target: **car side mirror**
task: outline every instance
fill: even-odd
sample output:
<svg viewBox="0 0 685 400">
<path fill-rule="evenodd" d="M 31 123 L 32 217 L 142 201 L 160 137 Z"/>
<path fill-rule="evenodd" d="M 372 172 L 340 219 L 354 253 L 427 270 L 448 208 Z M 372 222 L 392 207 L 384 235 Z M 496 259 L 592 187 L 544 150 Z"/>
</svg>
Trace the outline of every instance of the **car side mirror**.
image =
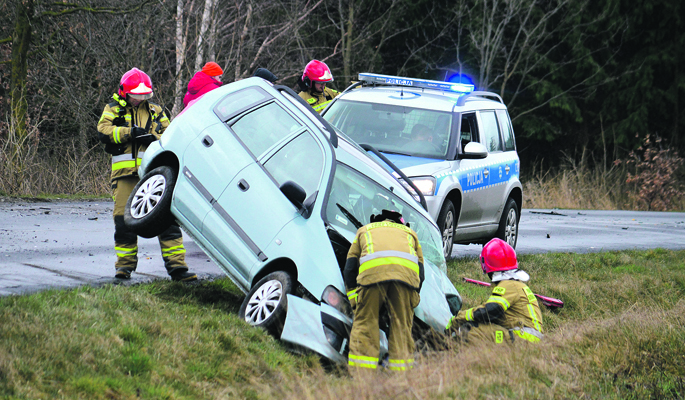
<svg viewBox="0 0 685 400">
<path fill-rule="evenodd" d="M 470 142 L 464 146 L 463 153 L 458 155 L 460 159 L 481 159 L 486 158 L 488 154 L 486 149 L 484 145 L 478 142 Z"/>
<path fill-rule="evenodd" d="M 299 210 L 303 210 L 306 197 L 306 193 L 304 189 L 298 184 L 290 180 L 285 182 L 280 186 L 280 190 L 291 203 Z"/>
</svg>

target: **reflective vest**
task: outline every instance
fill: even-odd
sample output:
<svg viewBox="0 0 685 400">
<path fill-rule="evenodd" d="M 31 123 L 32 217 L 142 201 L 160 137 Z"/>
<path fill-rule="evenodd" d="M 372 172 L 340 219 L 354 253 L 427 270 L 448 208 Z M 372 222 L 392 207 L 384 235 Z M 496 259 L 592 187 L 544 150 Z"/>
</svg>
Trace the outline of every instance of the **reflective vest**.
<svg viewBox="0 0 685 400">
<path fill-rule="evenodd" d="M 321 113 L 335 97 L 336 97 L 341 93 L 327 87 L 325 87 L 323 93 L 316 93 L 310 90 L 300 92 L 299 95 L 302 98 L 319 113 Z"/>
<path fill-rule="evenodd" d="M 147 127 L 149 122 L 149 131 L 159 139 L 170 123 L 161 106 L 147 101 L 142 102 L 138 107 L 134 107 L 121 100 L 115 94 L 115 101 L 106 105 L 97 126 L 100 141 L 106 144 L 105 150 L 112 155 L 112 168 L 111 179 L 115 180 L 124 177 L 137 175 L 137 171 L 147 146 L 135 143 L 131 133 L 133 125 L 143 128 Z"/>
<path fill-rule="evenodd" d="M 536 296 L 525 283 L 514 280 L 504 280 L 497 283 L 493 289 L 491 295 L 485 304 L 466 310 L 460 311 L 456 317 L 456 321 L 467 322 L 473 321 L 473 314 L 476 309 L 483 308 L 488 303 L 496 303 L 504 309 L 504 315 L 494 322 L 513 331 L 511 332 L 519 338 L 532 342 L 538 342 L 542 337 L 543 331 L 542 314 Z"/>
<path fill-rule="evenodd" d="M 420 276 L 424 276 L 420 270 L 424 261 L 421 247 L 416 233 L 407 226 L 386 220 L 369 224 L 359 229 L 347 255 L 348 259 L 354 257 L 359 258 L 359 272 L 357 278 L 357 284 L 364 286 L 387 281 L 401 281 L 410 286 L 418 289 L 420 285 Z"/>
</svg>

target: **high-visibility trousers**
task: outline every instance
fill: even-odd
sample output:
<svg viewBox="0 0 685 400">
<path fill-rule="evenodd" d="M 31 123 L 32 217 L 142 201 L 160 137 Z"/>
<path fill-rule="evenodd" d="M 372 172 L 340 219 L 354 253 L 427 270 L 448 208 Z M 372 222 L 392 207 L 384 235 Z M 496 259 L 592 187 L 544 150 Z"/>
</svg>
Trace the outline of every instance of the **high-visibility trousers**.
<svg viewBox="0 0 685 400">
<path fill-rule="evenodd" d="M 379 363 L 380 348 L 379 321 L 380 310 L 384 305 L 389 314 L 390 328 L 388 340 L 389 354 L 389 370 L 407 370 L 412 368 L 414 363 L 414 341 L 411 335 L 415 307 L 419 304 L 420 296 L 416 290 L 400 282 L 391 281 L 363 287 L 358 290 L 357 303 L 353 325 L 350 337 L 350 349 L 348 357 L 348 365 L 352 367 L 376 369 Z"/>
<path fill-rule="evenodd" d="M 125 177 L 113 181 L 112 186 L 113 190 L 114 208 L 113 214 L 115 227 L 114 239 L 117 258 L 115 265 L 116 270 L 125 269 L 129 271 L 134 271 L 137 265 L 138 257 L 137 235 L 129 230 L 124 223 L 124 213 L 126 204 L 131 193 L 139 180 L 137 177 Z M 185 261 L 185 249 L 183 245 L 182 232 L 178 226 L 173 225 L 158 236 L 165 267 L 169 274 L 189 270 Z"/>
</svg>

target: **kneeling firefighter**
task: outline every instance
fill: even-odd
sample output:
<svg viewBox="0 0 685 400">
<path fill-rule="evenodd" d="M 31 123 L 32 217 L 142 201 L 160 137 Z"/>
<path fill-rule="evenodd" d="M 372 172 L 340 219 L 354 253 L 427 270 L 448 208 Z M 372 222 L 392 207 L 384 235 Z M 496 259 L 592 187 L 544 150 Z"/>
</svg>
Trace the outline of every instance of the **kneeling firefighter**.
<svg viewBox="0 0 685 400">
<path fill-rule="evenodd" d="M 536 296 L 526 284 L 531 277 L 524 271 L 519 269 L 515 251 L 508 243 L 495 237 L 483 247 L 480 259 L 482 269 L 490 278 L 494 285 L 491 295 L 484 304 L 470 309 L 461 311 L 451 319 L 446 328 L 448 332 L 462 341 L 470 343 L 481 341 L 492 342 L 496 344 L 511 343 L 520 340 L 531 342 L 539 342 L 543 335 L 543 325 L 541 311 Z"/>
<path fill-rule="evenodd" d="M 349 250 L 343 274 L 351 302 L 356 304 L 355 315 L 350 338 L 350 349 L 348 359 L 348 366 L 353 367 L 376 369 L 379 363 L 380 344 L 379 329 L 379 317 L 380 311 L 384 306 L 389 315 L 390 324 L 389 339 L 389 369 L 394 370 L 407 370 L 413 367 L 414 342 L 411 334 L 415 307 L 419 304 L 420 299 L 419 292 L 424 279 L 423 253 L 416 233 L 405 224 L 401 214 L 395 211 L 383 210 L 381 214 L 370 216 L 371 223 L 360 228 Z"/>
<path fill-rule="evenodd" d="M 134 68 L 125 73 L 121 78 L 118 92 L 113 95 L 114 101 L 106 105 L 97 126 L 100 141 L 105 144 L 105 151 L 112 155 L 112 165 L 111 182 L 113 191 L 114 207 L 113 213 L 115 229 L 114 238 L 117 259 L 115 263 L 115 277 L 121 279 L 129 279 L 132 272 L 136 270 L 138 257 L 137 235 L 129 230 L 124 223 L 124 211 L 128 199 L 139 179 L 137 172 L 142 158 L 148 145 L 159 139 L 170 123 L 161 106 L 149 101 L 153 94 L 151 78 L 144 71 Z M 178 226 L 172 225 L 158 237 L 166 270 L 173 280 L 182 281 L 197 280 L 196 274 L 189 272 L 185 260 L 185 252 L 181 230 Z"/>
</svg>

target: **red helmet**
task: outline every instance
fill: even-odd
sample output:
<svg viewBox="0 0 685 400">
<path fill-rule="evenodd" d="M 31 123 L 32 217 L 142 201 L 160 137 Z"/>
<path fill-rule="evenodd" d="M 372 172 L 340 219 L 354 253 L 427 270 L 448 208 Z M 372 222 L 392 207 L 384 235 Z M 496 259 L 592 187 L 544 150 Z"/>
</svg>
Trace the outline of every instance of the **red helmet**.
<svg viewBox="0 0 685 400">
<path fill-rule="evenodd" d="M 139 100 L 146 100 L 152 97 L 153 93 L 151 78 L 145 73 L 137 68 L 133 68 L 125 73 L 120 80 L 119 91 L 119 95 L 124 97 L 128 96 L 131 98 Z"/>
<path fill-rule="evenodd" d="M 334 81 L 332 74 L 328 66 L 323 62 L 316 60 L 312 60 L 307 64 L 305 68 L 302 76 L 302 80 L 306 85 L 307 87 L 311 87 L 311 82 L 330 82 Z"/>
<path fill-rule="evenodd" d="M 498 238 L 494 238 L 484 245 L 480 257 L 481 266 L 484 273 L 488 273 L 518 269 L 518 264 L 515 250 L 506 242 Z"/>
</svg>

